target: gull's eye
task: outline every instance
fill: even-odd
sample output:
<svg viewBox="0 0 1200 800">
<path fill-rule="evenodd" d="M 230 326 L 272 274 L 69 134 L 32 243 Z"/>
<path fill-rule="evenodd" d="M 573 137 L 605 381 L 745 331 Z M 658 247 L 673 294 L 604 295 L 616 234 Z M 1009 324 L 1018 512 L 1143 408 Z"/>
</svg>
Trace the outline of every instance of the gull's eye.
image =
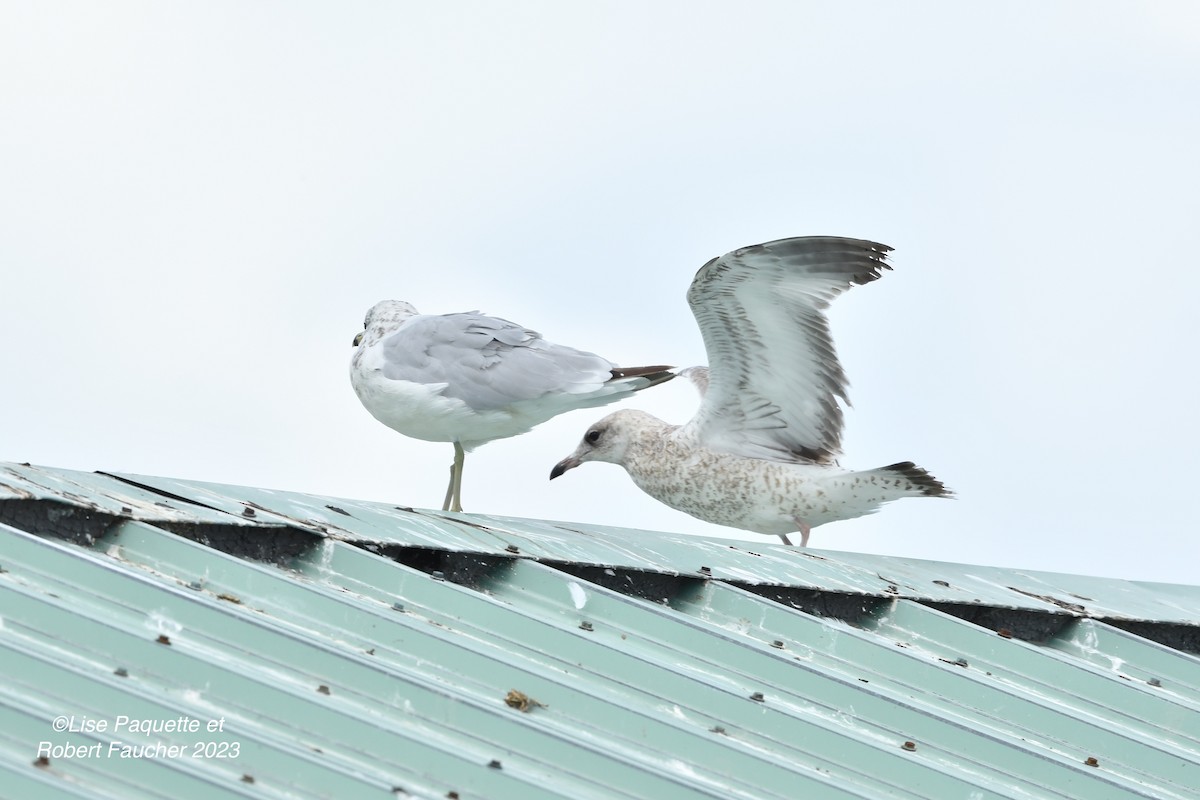
<svg viewBox="0 0 1200 800">
<path fill-rule="evenodd" d="M 595 445 L 601 437 L 601 429 L 592 429 L 587 432 L 584 438 L 587 443 Z"/>
</svg>

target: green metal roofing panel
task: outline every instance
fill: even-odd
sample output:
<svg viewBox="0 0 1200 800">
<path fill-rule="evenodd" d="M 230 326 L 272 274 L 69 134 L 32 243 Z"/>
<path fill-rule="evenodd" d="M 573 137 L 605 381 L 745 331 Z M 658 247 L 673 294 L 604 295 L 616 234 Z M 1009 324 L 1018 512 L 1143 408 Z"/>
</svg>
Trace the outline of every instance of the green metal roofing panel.
<svg viewBox="0 0 1200 800">
<path fill-rule="evenodd" d="M 0 500 L 15 501 L 39 501 L 111 515 L 164 523 L 203 524 L 250 524 L 236 517 L 211 510 L 197 504 L 164 496 L 160 493 L 144 490 L 129 482 L 99 473 L 88 473 L 64 470 L 46 470 L 28 465 L 4 464 L 0 466 Z"/>
<path fill-rule="evenodd" d="M 389 505 L 167 479 L 0 466 L 0 795 L 25 797 L 820 798 L 1200 798 L 1200 588 L 914 561 L 562 523 L 412 510 Z M 146 733 L 114 729 L 118 719 L 194 721 L 205 730 Z M 180 747 L 189 754 L 120 758 L 121 745 Z M 37 755 L 41 743 L 99 748 L 103 756 Z M 105 722 L 107 730 L 53 731 L 60 716 Z"/>
<path fill-rule="evenodd" d="M 751 545 L 660 533 L 649 539 L 640 531 L 417 510 L 402 507 L 152 477 L 124 475 L 118 477 L 132 488 L 146 487 L 169 498 L 184 497 L 201 507 L 226 512 L 228 519 L 243 523 L 249 513 L 263 524 L 273 524 L 382 548 L 432 548 L 440 551 L 504 555 L 516 551 L 552 563 L 582 563 L 664 574 L 709 576 L 743 583 L 811 588 L 825 595 L 903 596 L 955 606 L 989 606 L 1113 620 L 1154 620 L 1158 625 L 1178 624 L 1193 628 L 1200 624 L 1200 612 L 1190 600 L 1192 587 L 1183 587 L 1178 598 L 1171 586 L 1100 580 L 1082 577 L 846 554 L 830 559 L 825 551 L 800 551 L 767 542 Z M 39 477 L 37 468 L 23 468 L 27 476 Z M 74 473 L 86 482 L 87 473 Z"/>
<path fill-rule="evenodd" d="M 983 605 L 1114 619 L 1146 620 L 1200 627 L 1200 610 L 1195 587 L 1105 579 L 1022 570 L 1011 570 L 849 553 L 796 549 L 766 539 L 761 543 L 709 539 L 693 536 L 596 526 L 414 509 L 392 505 L 135 475 L 118 476 L 131 484 L 189 498 L 240 519 L 248 507 L 261 519 L 275 521 L 352 542 L 507 556 L 515 546 L 518 553 L 554 563 L 584 563 L 666 574 L 710 577 L 746 583 L 818 589 L 822 592 L 907 597 L 950 604 Z"/>
</svg>

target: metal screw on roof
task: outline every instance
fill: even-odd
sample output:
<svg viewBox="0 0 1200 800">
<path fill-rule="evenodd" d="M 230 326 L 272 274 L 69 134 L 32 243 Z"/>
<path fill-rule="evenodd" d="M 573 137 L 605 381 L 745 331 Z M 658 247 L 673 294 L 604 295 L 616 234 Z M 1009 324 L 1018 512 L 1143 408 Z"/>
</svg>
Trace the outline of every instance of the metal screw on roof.
<svg viewBox="0 0 1200 800">
<path fill-rule="evenodd" d="M 433 580 L 440 581 L 444 580 L 444 572 L 439 570 L 437 571 L 433 571 L 429 574 Z"/>
<path fill-rule="evenodd" d="M 255 517 L 256 513 L 254 509 L 248 507 L 243 510 L 242 515 L 246 517 Z"/>
<path fill-rule="evenodd" d="M 405 612 L 405 607 L 403 603 L 397 602 L 392 603 L 392 609 L 399 612 Z"/>
<path fill-rule="evenodd" d="M 188 583 L 188 588 L 195 590 L 202 590 L 202 584 L 199 580 L 194 580 Z"/>
<path fill-rule="evenodd" d="M 750 697 L 751 700 L 758 702 L 763 702 L 765 698 L 763 692 L 754 692 Z"/>
<path fill-rule="evenodd" d="M 909 751 L 915 751 L 917 748 L 916 744 L 912 741 L 905 741 L 902 746 L 902 749 Z"/>
<path fill-rule="evenodd" d="M 46 768 L 50 766 L 50 759 L 46 756 L 38 756 L 38 758 L 32 762 L 34 766 L 41 768 Z"/>
<path fill-rule="evenodd" d="M 243 774 L 241 778 L 242 782 L 251 784 L 255 783 L 254 777 L 248 774 Z"/>
<path fill-rule="evenodd" d="M 579 626 L 579 628 L 585 631 L 594 631 L 593 626 L 591 622 L 587 621 L 582 621 Z"/>
<path fill-rule="evenodd" d="M 699 572 L 706 575 L 711 575 L 711 568 L 707 566 L 702 566 L 699 568 Z"/>
<path fill-rule="evenodd" d="M 121 512 L 127 514 L 132 513 L 132 508 L 128 506 L 122 506 L 121 508 Z"/>
<path fill-rule="evenodd" d="M 510 553 L 515 554 L 519 553 L 519 548 L 515 545 L 510 544 L 506 546 L 506 552 Z"/>
<path fill-rule="evenodd" d="M 953 664 L 965 668 L 969 666 L 969 664 L 967 660 L 961 657 L 952 662 Z"/>
<path fill-rule="evenodd" d="M 128 672 L 126 668 L 122 667 L 118 667 L 118 668 L 114 670 L 114 675 L 121 677 L 128 677 Z"/>
<path fill-rule="evenodd" d="M 1098 760 L 1094 757 L 1088 757 L 1084 762 L 1086 766 L 1094 767 L 1098 767 Z"/>
<path fill-rule="evenodd" d="M 710 733 L 711 732 L 718 734 L 725 735 L 726 731 L 724 727 L 718 725 L 710 729 Z"/>
<path fill-rule="evenodd" d="M 489 768 L 498 769 L 502 768 L 501 762 L 497 759 L 492 759 L 488 765 Z"/>
<path fill-rule="evenodd" d="M 1156 678 L 1150 678 L 1147 682 L 1149 686 L 1156 687 L 1161 687 L 1161 683 L 1160 679 Z"/>
<path fill-rule="evenodd" d="M 783 649 L 785 645 L 783 641 L 779 639 L 772 641 L 771 646 L 778 649 Z"/>
<path fill-rule="evenodd" d="M 318 686 L 317 691 L 322 694 L 326 695 L 330 695 L 331 691 L 327 685 L 322 684 Z"/>
</svg>

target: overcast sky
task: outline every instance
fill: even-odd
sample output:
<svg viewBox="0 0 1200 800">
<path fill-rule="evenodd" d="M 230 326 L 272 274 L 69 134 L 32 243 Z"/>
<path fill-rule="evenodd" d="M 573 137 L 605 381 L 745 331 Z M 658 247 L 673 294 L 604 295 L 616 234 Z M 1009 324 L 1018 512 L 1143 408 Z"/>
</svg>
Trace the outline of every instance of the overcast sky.
<svg viewBox="0 0 1200 800">
<path fill-rule="evenodd" d="M 377 423 L 359 404 L 347 380 L 352 338 L 377 299 L 406 299 L 428 314 L 483 309 L 622 364 L 704 364 L 705 352 L 683 295 L 697 267 L 735 247 L 795 235 L 849 235 L 893 245 L 895 271 L 840 298 L 832 312 L 835 339 L 852 383 L 843 466 L 863 469 L 913 459 L 958 492 L 959 500 L 902 500 L 874 516 L 817 528 L 813 547 L 1191 584 L 1200 581 L 1198 354 L 1200 127 L 1200 5 L 1189 2 L 925 3 L 708 2 L 320 3 L 206 2 L 4 3 L 0 18 L 0 459 L 71 469 L 134 472 L 440 508 L 452 447 L 406 439 Z M 468 456 L 463 497 L 467 511 L 737 537 L 656 503 L 613 465 L 589 464 L 550 484 L 548 471 L 608 409 L 579 411 Z M 691 386 L 679 380 L 625 402 L 673 422 L 687 421 L 698 403 Z"/>
</svg>

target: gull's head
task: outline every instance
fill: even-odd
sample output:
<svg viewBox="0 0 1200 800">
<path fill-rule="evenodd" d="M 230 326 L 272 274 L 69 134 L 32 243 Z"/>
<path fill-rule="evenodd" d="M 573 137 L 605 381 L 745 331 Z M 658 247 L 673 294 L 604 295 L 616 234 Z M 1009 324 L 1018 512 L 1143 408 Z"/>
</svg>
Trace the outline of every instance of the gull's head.
<svg viewBox="0 0 1200 800">
<path fill-rule="evenodd" d="M 354 336 L 353 345 L 357 347 L 367 338 L 371 339 L 368 344 L 395 330 L 402 323 L 410 317 L 418 315 L 416 308 L 408 302 L 393 300 L 384 300 L 376 304 L 369 309 L 364 320 L 364 331 Z"/>
<path fill-rule="evenodd" d="M 580 444 L 573 453 L 555 465 L 549 475 L 552 480 L 587 461 L 597 461 L 623 465 L 629 447 L 639 433 L 649 427 L 656 427 L 664 425 L 660 420 L 644 412 L 626 409 L 612 413 L 590 426 L 585 433 Z"/>
</svg>

